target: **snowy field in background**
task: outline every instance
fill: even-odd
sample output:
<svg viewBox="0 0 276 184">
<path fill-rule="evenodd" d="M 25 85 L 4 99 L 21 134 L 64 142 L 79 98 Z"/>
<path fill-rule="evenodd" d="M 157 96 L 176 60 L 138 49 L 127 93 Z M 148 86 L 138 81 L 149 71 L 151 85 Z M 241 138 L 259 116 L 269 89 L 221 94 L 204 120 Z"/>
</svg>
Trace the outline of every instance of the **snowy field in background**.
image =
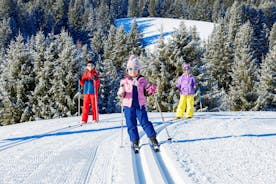
<svg viewBox="0 0 276 184">
<path fill-rule="evenodd" d="M 187 28 L 187 30 L 195 26 L 197 30 L 199 36 L 202 41 L 207 41 L 208 38 L 211 34 L 214 28 L 214 23 L 201 21 L 186 20 L 182 19 L 162 18 L 157 18 L 151 17 L 153 18 L 136 18 L 136 23 L 137 21 L 138 28 L 143 34 L 143 39 L 145 43 L 146 49 L 152 52 L 154 49 L 155 43 L 158 39 L 160 35 L 162 28 L 163 30 L 163 34 L 166 42 L 171 35 L 175 30 L 179 28 L 180 23 L 183 22 Z M 117 28 L 118 27 L 123 26 L 125 31 L 128 32 L 131 30 L 131 23 L 133 19 L 134 18 L 123 18 L 121 19 L 117 19 L 115 23 Z"/>
<path fill-rule="evenodd" d="M 0 183 L 6 184 L 37 183 L 53 184 L 68 183 L 82 183 L 101 184 L 110 183 L 114 184 L 147 183 L 181 183 L 189 184 L 198 183 L 249 184 L 253 183 L 264 184 L 276 183 L 276 112 L 227 112 L 203 113 L 199 112 L 191 119 L 173 123 L 161 123 L 160 113 L 149 113 L 149 117 L 158 133 L 158 139 L 161 145 L 161 153 L 153 152 L 143 131 L 139 128 L 139 133 L 141 137 L 141 149 L 139 154 L 134 154 L 131 150 L 126 128 L 123 128 L 123 142 L 121 142 L 121 114 L 110 114 L 100 115 L 101 122 L 97 124 L 90 124 L 80 127 L 78 124 L 80 117 L 47 120 L 23 123 L 8 126 L 0 127 Z M 169 120 L 173 117 L 174 113 L 164 113 L 165 119 Z M 172 142 L 168 141 L 168 135 L 173 138 Z"/>
</svg>

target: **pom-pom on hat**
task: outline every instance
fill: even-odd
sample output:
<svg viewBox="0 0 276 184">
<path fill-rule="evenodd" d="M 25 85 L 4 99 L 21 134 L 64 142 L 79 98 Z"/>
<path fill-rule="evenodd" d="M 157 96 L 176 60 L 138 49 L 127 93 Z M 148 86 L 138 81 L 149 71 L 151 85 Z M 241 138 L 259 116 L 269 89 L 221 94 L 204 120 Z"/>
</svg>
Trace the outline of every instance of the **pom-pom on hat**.
<svg viewBox="0 0 276 184">
<path fill-rule="evenodd" d="M 138 68 L 139 70 L 140 68 L 140 64 L 138 59 L 133 55 L 131 55 L 128 60 L 127 64 L 127 68 L 131 66 L 134 66 Z"/>
<path fill-rule="evenodd" d="M 182 65 L 183 70 L 191 70 L 191 69 L 190 65 L 189 65 L 185 63 Z"/>
</svg>

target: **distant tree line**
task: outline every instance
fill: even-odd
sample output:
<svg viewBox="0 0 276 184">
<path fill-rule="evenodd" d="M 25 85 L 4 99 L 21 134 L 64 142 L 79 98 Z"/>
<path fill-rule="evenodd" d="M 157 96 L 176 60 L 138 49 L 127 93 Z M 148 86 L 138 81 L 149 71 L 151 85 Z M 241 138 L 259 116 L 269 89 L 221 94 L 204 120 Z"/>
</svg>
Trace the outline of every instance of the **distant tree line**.
<svg viewBox="0 0 276 184">
<path fill-rule="evenodd" d="M 268 0 L 251 0 L 235 2 L 231 0 L 204 0 L 200 1 L 186 0 L 107 0 L 100 1 L 90 0 L 47 0 L 43 1 L 35 0 L 1 0 L 0 5 L 0 120 L 0 125 L 4 125 L 39 119 L 72 116 L 77 114 L 77 102 L 78 82 L 87 59 L 93 59 L 101 76 L 101 82 L 99 104 L 101 113 L 120 112 L 120 103 L 116 93 L 119 83 L 125 71 L 125 63 L 130 54 L 138 55 L 145 68 L 140 71 L 151 81 L 158 84 L 157 96 L 161 107 L 163 111 L 173 111 L 178 101 L 178 94 L 175 89 L 175 81 L 182 71 L 180 66 L 184 62 L 191 64 L 193 71 L 199 82 L 198 89 L 201 93 L 201 101 L 205 111 L 234 110 L 276 110 L 275 86 L 276 50 L 276 6 L 274 1 Z M 151 53 L 145 51 L 142 45 L 142 36 L 138 29 L 134 18 L 130 32 L 126 33 L 122 27 L 115 28 L 114 23 L 117 18 L 130 17 L 150 17 L 148 16 L 178 18 L 209 21 L 218 23 L 210 39 L 206 43 L 202 43 L 196 33 L 196 29 L 187 29 L 183 23 L 166 44 L 161 33 L 155 52 Z M 155 110 L 154 99 L 149 97 L 149 108 Z M 196 98 L 196 105 L 199 110 L 199 98 Z"/>
</svg>

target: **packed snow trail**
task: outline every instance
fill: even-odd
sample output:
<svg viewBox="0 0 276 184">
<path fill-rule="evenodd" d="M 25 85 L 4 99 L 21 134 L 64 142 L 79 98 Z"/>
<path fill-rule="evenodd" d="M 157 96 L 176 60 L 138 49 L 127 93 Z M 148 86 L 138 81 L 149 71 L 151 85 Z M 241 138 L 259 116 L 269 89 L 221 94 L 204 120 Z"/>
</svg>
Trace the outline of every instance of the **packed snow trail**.
<svg viewBox="0 0 276 184">
<path fill-rule="evenodd" d="M 49 183 L 53 184 L 60 183 L 103 183 L 121 184 L 128 183 L 194 183 L 274 183 L 276 179 L 276 112 L 219 112 L 217 113 L 196 113 L 194 118 L 173 123 L 162 123 L 160 113 L 149 113 L 149 118 L 153 123 L 158 134 L 157 138 L 160 144 L 160 152 L 156 153 L 151 148 L 147 137 L 140 126 L 139 131 L 141 138 L 141 148 L 139 154 L 134 154 L 127 133 L 126 127 L 123 128 L 123 146 L 121 149 L 121 114 L 108 114 L 100 116 L 100 123 L 90 124 L 80 127 L 79 125 L 80 117 L 65 118 L 24 123 L 0 127 L 0 184 L 23 183 Z M 164 113 L 165 121 L 170 119 L 175 115 L 172 113 Z M 172 138 L 172 142 L 168 141 L 167 129 Z"/>
</svg>

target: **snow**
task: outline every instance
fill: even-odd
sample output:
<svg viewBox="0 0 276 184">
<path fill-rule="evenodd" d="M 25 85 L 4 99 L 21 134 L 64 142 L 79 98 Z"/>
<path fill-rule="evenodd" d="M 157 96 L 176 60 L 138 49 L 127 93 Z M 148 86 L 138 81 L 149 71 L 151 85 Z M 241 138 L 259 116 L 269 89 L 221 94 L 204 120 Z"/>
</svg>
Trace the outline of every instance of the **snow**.
<svg viewBox="0 0 276 184">
<path fill-rule="evenodd" d="M 120 114 L 108 114 L 100 115 L 100 123 L 79 126 L 80 117 L 76 117 L 35 121 L 0 127 L 0 184 L 15 184 L 19 183 L 34 184 L 39 183 L 43 184 L 78 183 L 104 184 L 108 183 L 117 184 L 144 183 L 183 183 L 187 184 L 200 183 L 222 183 L 226 184 L 239 183 L 275 183 L 276 179 L 276 112 L 218 112 L 206 113 L 198 112 L 193 119 L 186 119 L 176 122 L 168 121 L 174 117 L 174 113 L 164 113 L 165 123 L 161 121 L 160 113 L 149 112 L 149 117 L 158 133 L 157 137 L 161 145 L 159 153 L 153 152 L 149 144 L 148 139 L 139 126 L 139 130 L 141 145 L 140 154 L 132 152 L 124 121 L 121 129 L 122 119 Z M 148 50 L 152 48 L 160 33 L 160 26 L 164 24 L 163 31 L 167 39 L 182 20 L 174 19 L 148 18 L 138 18 L 137 22 L 139 27 L 143 31 Z M 205 22 L 183 20 L 186 26 L 197 26 L 201 39 L 206 40 L 212 31 L 214 24 Z M 120 19 L 115 23 L 125 25 L 129 31 L 131 19 Z M 172 141 L 167 140 L 172 136 Z"/>
<path fill-rule="evenodd" d="M 276 112 L 230 112 L 196 113 L 194 118 L 181 120 L 173 123 L 169 120 L 174 117 L 174 113 L 164 113 L 165 123 L 161 121 L 160 113 L 149 112 L 149 117 L 158 133 L 157 137 L 161 145 L 159 153 L 153 152 L 149 144 L 148 139 L 140 126 L 139 131 L 141 139 L 141 148 L 139 154 L 135 154 L 131 149 L 125 124 L 121 130 L 121 114 L 108 114 L 100 115 L 100 123 L 90 124 L 79 126 L 80 117 L 47 120 L 23 123 L 8 126 L 0 127 L 0 184 L 19 183 L 113 183 L 117 184 L 128 183 L 227 183 L 275 183 L 276 179 Z M 172 141 L 168 141 L 168 137 L 172 137 Z M 120 141 L 123 132 L 123 142 Z"/>
<path fill-rule="evenodd" d="M 177 29 L 178 29 L 181 22 L 185 22 L 184 23 L 188 30 L 189 29 L 193 27 L 196 27 L 198 35 L 202 41 L 207 41 L 208 38 L 211 34 L 214 28 L 215 24 L 210 22 L 201 21 L 189 20 L 181 19 L 165 18 L 160 18 L 152 17 L 148 18 L 136 18 L 136 21 L 139 31 L 141 31 L 143 35 L 143 40 L 145 43 L 145 47 L 147 51 L 153 52 L 155 48 L 155 44 L 162 31 L 166 43 L 171 36 L 172 33 Z M 133 18 L 120 18 L 122 19 L 117 19 L 115 22 L 116 27 L 124 26 L 123 27 L 126 32 L 130 32 L 131 28 L 131 23 L 133 20 Z"/>
</svg>

